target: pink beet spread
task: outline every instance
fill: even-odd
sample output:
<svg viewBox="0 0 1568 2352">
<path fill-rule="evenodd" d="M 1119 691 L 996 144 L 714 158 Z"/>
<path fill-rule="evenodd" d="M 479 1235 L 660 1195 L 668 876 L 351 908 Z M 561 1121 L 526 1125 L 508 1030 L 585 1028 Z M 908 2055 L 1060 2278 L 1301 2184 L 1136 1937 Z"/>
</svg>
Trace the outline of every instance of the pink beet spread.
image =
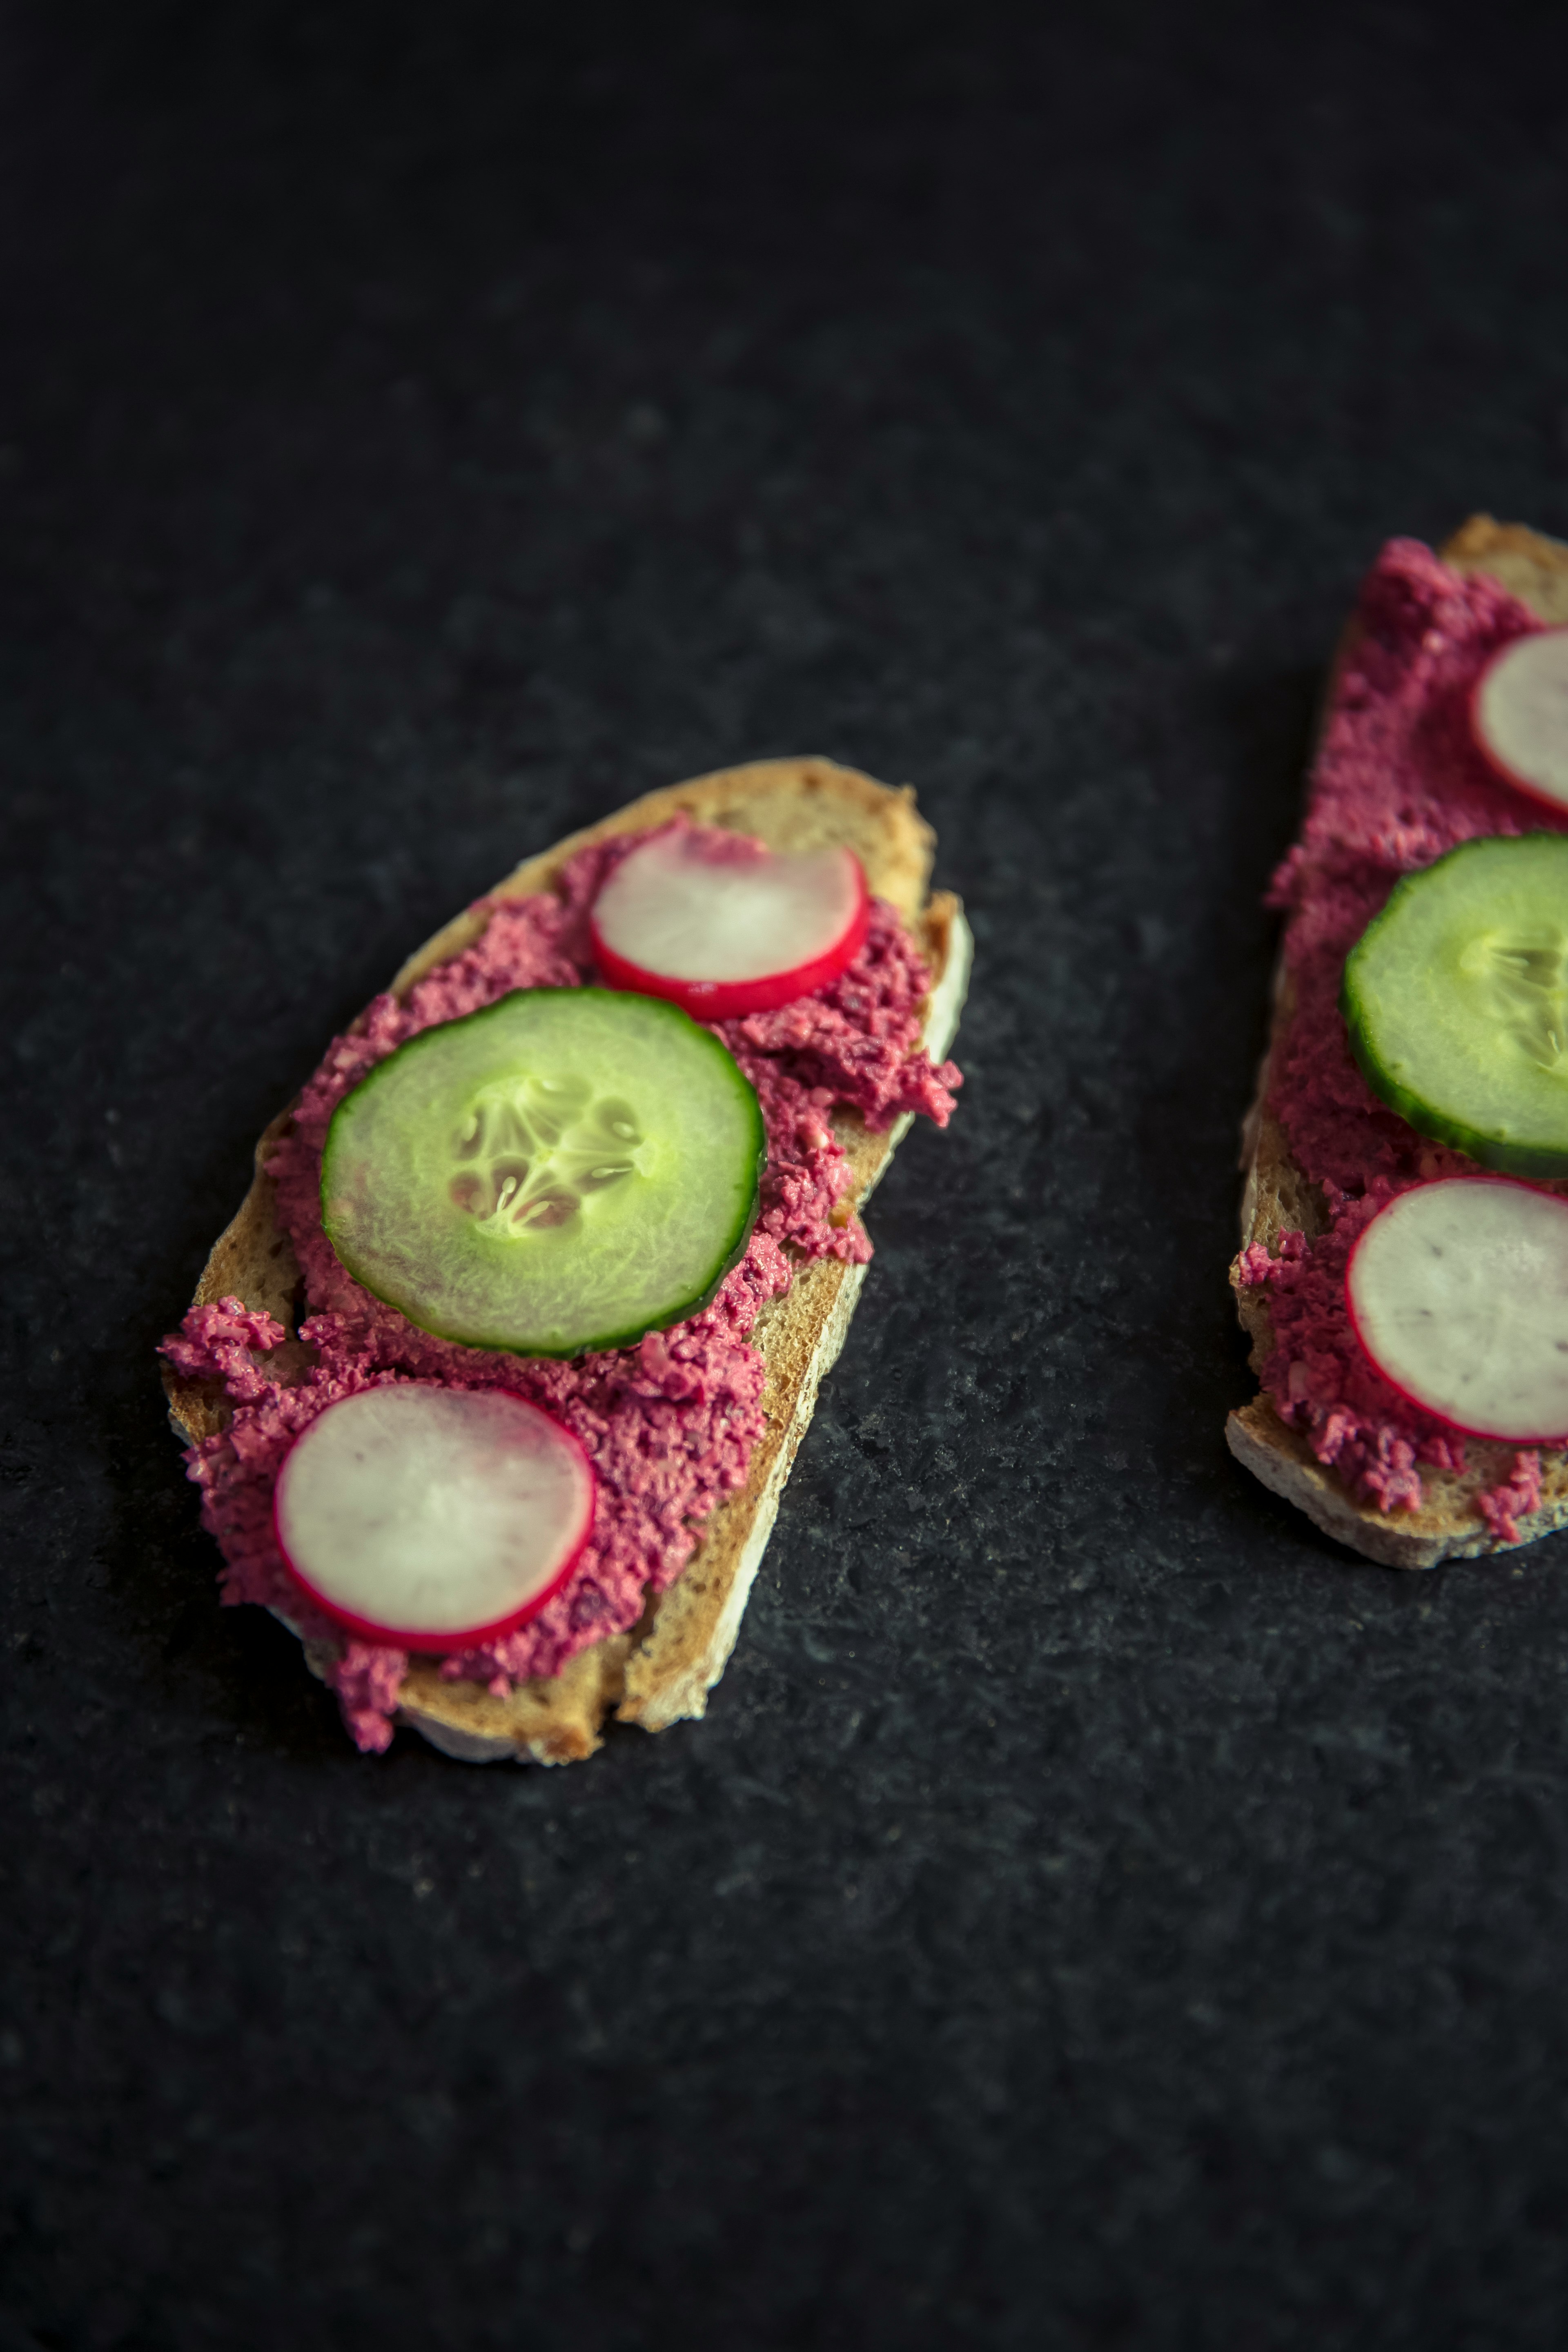
<svg viewBox="0 0 1568 2352">
<path fill-rule="evenodd" d="M 1267 1286 L 1275 1344 L 1261 1374 L 1277 1409 L 1359 1497 L 1384 1510 L 1416 1507 L 1423 1497 L 1419 1465 L 1463 1470 L 1464 1439 L 1402 1396 L 1373 1366 L 1352 1331 L 1344 1291 L 1345 1265 L 1355 1238 L 1384 1202 L 1416 1181 L 1475 1167 L 1466 1156 L 1426 1139 L 1375 1097 L 1354 1061 L 1338 1004 L 1345 956 L 1400 878 L 1473 836 L 1568 829 L 1568 814 L 1557 815 L 1498 781 L 1471 741 L 1467 707 L 1479 673 L 1496 648 L 1541 626 L 1525 607 L 1488 577 L 1462 578 L 1417 541 L 1393 541 L 1384 549 L 1364 583 L 1314 772 L 1303 835 L 1276 873 L 1268 898 L 1289 913 L 1282 948 L 1295 1010 L 1271 1056 L 1268 1099 L 1305 1175 L 1321 1187 L 1331 1223 L 1322 1235 L 1282 1234 L 1279 1256 L 1254 1244 L 1240 1257 L 1242 1282 Z M 1518 1522 L 1539 1504 L 1539 1454 L 1517 1454 L 1509 1479 L 1478 1497 L 1476 1508 L 1497 1537 L 1517 1540 Z"/>
<path fill-rule="evenodd" d="M 272 1536 L 272 1497 L 278 1469 L 295 1435 L 331 1402 L 370 1385 L 405 1377 L 511 1390 L 557 1416 L 584 1444 L 599 1479 L 594 1533 L 572 1578 L 535 1619 L 508 1636 L 443 1662 L 441 1673 L 504 1691 L 523 1678 L 554 1675 L 581 1648 L 637 1622 L 647 1592 L 664 1590 L 685 1564 L 716 1501 L 742 1486 L 763 1426 L 763 1359 L 747 1339 L 763 1304 L 790 1288 L 794 1256 L 868 1260 L 871 1244 L 842 1197 L 851 1181 L 827 1118 L 835 1107 L 855 1110 L 876 1130 L 910 1110 L 945 1126 L 961 1074 L 950 1062 L 935 1069 L 918 1044 L 929 972 L 890 907 L 875 900 L 866 941 L 853 963 L 816 994 L 776 1012 L 714 1024 L 758 1093 L 770 1142 L 758 1221 L 745 1253 L 707 1310 L 631 1348 L 560 1362 L 473 1349 L 432 1337 L 358 1286 L 340 1265 L 321 1227 L 320 1153 L 334 1107 L 370 1067 L 418 1031 L 473 1011 L 520 987 L 578 985 L 594 977 L 586 915 L 605 876 L 646 834 L 629 834 L 583 850 L 563 868 L 556 895 L 479 902 L 489 919 L 480 939 L 415 985 L 405 1003 L 383 994 L 327 1052 L 270 1159 L 279 1216 L 300 1259 L 309 1309 L 294 1347 L 278 1322 L 232 1298 L 192 1309 L 162 1350 L 180 1374 L 220 1381 L 233 1405 L 230 1426 L 189 1450 L 189 1475 L 203 1489 L 203 1517 L 225 1553 L 224 1599 L 274 1606 L 335 1654 L 331 1675 L 349 1729 L 362 1749 L 385 1748 L 408 1661 L 404 1652 L 344 1637 L 311 1609 L 287 1573 Z"/>
</svg>

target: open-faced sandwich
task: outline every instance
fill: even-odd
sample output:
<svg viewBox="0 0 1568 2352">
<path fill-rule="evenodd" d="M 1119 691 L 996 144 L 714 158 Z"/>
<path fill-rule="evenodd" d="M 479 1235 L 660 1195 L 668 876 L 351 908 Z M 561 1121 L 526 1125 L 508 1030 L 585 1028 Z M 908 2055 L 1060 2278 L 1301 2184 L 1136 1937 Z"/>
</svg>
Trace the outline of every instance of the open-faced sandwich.
<svg viewBox="0 0 1568 2352">
<path fill-rule="evenodd" d="M 945 1125 L 960 1075 L 944 1058 L 963 998 L 971 943 L 957 900 L 927 892 L 932 840 L 912 798 L 821 759 L 761 761 L 651 794 L 527 863 L 426 944 L 342 1038 L 258 1146 L 256 1182 L 212 1255 L 180 1331 L 163 1343 L 172 1413 L 225 1560 L 224 1598 L 267 1606 L 296 1631 L 362 1748 L 383 1749 L 403 1721 L 456 1757 L 564 1761 L 592 1753 L 607 1712 L 653 1730 L 700 1713 L 725 1663 L 821 1378 L 839 1349 L 871 1251 L 858 1213 L 913 1114 Z"/>
<path fill-rule="evenodd" d="M 1275 877 L 1271 898 L 1287 912 L 1270 1042 L 1244 1137 L 1243 1243 L 1231 1276 L 1263 1394 L 1230 1417 L 1226 1438 L 1239 1460 L 1328 1532 L 1374 1560 L 1414 1569 L 1528 1543 L 1568 1517 L 1568 547 L 1479 516 L 1436 555 L 1415 541 L 1390 542 L 1370 572 L 1334 666 L 1302 833 Z"/>
</svg>

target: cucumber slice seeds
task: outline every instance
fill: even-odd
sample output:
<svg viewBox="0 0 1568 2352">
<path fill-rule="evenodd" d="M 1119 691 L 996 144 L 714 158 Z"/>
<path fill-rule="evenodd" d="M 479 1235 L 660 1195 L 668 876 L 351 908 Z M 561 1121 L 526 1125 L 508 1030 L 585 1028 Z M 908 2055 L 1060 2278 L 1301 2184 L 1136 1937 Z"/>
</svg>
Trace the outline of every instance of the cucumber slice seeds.
<svg viewBox="0 0 1568 2352">
<path fill-rule="evenodd" d="M 325 1234 L 349 1274 L 425 1330 L 465 1345 L 555 1358 L 622 1346 L 700 1311 L 742 1254 L 754 1222 L 767 1138 L 756 1093 L 719 1040 L 671 1004 L 621 992 L 586 988 L 519 990 L 477 1013 L 418 1033 L 375 1067 L 336 1108 L 322 1158 L 321 1204 Z"/>
<path fill-rule="evenodd" d="M 1341 1001 L 1353 1052 L 1369 1083 L 1383 1099 L 1419 1131 L 1462 1150 L 1486 1167 L 1527 1178 L 1568 1175 L 1568 835 L 1542 834 L 1470 840 L 1401 882 L 1347 958 Z"/>
</svg>

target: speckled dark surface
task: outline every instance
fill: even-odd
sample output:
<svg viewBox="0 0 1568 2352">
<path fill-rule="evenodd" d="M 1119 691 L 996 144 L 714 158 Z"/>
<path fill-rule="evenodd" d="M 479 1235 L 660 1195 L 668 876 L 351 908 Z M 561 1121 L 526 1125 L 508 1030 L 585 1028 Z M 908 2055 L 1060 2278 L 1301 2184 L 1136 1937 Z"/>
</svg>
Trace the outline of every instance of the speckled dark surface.
<svg viewBox="0 0 1568 2352">
<path fill-rule="evenodd" d="M 1222 1417 L 1250 1389 L 1223 1280 L 1272 937 L 1258 895 L 1293 826 L 1314 690 L 1357 572 L 1387 532 L 1439 536 L 1474 507 L 1568 530 L 1567 37 L 1555 9 L 1066 12 L 847 6 L 835 17 L 541 12 L 171 5 L 7 11 L 0 158 L 0 545 L 3 549 L 7 1333 L 0 2345 L 87 2351 L 335 2347 L 1138 2347 L 1553 2345 L 1565 2331 L 1568 1548 L 1411 1580 L 1350 1562 L 1230 1465 Z M 980 943 L 954 1129 L 911 1138 L 875 1208 L 878 1257 L 709 1719 L 563 1772 L 462 1769 L 412 1741 L 360 1760 L 281 1630 L 213 1602 L 214 1558 L 163 1426 L 151 1354 L 245 1184 L 252 1136 L 405 950 L 524 852 L 649 785 L 742 757 L 810 747 L 917 784 Z"/>
</svg>

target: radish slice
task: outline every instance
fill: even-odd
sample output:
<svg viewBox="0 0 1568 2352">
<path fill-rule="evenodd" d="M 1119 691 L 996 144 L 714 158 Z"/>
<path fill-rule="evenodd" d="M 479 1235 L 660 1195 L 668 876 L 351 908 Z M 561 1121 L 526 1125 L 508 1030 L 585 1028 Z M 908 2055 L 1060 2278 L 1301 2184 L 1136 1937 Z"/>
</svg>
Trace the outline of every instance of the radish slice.
<svg viewBox="0 0 1568 2352">
<path fill-rule="evenodd" d="M 363 1391 L 333 1403 L 304 1431 L 284 1460 L 274 1501 L 276 1538 L 295 1580 L 323 1612 L 353 1633 L 405 1649 L 443 1653 L 463 1650 L 509 1631 L 538 1612 L 563 1582 L 585 1543 L 594 1511 L 595 1475 L 582 1447 L 558 1423 L 514 1394 L 400 1382 Z"/>
<path fill-rule="evenodd" d="M 1437 1180 L 1399 1194 L 1369 1223 L 1352 1252 L 1347 1268 L 1347 1296 L 1352 1326 L 1373 1362 L 1407 1398 L 1466 1433 L 1530 1444 L 1558 1444 L 1568 1431 L 1568 1200 L 1507 1179 L 1467 1176 Z"/>
<path fill-rule="evenodd" d="M 1483 670 L 1471 698 L 1469 721 L 1477 745 L 1500 780 L 1558 809 L 1568 808 L 1568 628 L 1552 628 L 1523 636 L 1502 647 Z"/>
<path fill-rule="evenodd" d="M 858 860 L 845 847 L 778 855 L 748 837 L 703 827 L 657 834 L 625 857 L 598 895 L 590 920 L 594 950 L 602 974 L 612 986 L 660 997 L 705 1022 L 777 1008 L 823 986 L 853 960 L 865 937 L 870 905 Z"/>
</svg>

